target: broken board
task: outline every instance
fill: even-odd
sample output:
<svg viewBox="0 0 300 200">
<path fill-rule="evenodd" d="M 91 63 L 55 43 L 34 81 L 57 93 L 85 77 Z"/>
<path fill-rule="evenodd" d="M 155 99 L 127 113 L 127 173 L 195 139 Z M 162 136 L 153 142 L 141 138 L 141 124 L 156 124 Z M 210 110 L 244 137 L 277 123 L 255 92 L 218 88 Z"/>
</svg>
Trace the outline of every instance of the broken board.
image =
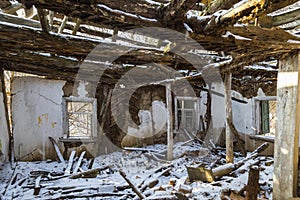
<svg viewBox="0 0 300 200">
<path fill-rule="evenodd" d="M 203 167 L 204 166 L 200 166 L 196 168 L 192 167 L 187 167 L 187 170 L 190 181 L 200 181 L 213 182 L 215 178 L 211 169 Z"/>
</svg>

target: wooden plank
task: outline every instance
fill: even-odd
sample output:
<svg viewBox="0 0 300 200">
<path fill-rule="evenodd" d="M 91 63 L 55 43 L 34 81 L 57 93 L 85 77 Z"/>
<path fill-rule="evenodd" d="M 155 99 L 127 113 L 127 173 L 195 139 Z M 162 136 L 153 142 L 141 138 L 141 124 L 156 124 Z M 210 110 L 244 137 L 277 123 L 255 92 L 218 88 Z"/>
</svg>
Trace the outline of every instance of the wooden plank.
<svg viewBox="0 0 300 200">
<path fill-rule="evenodd" d="M 71 176 L 70 175 L 70 179 L 75 179 L 80 178 L 91 177 L 95 178 L 99 173 L 99 172 L 104 170 L 109 169 L 109 166 L 104 166 L 100 168 L 93 169 L 86 171 L 75 174 Z"/>
<path fill-rule="evenodd" d="M 64 16 L 63 20 L 58 30 L 58 33 L 62 33 L 64 28 L 65 28 L 65 26 L 68 20 L 68 16 Z"/>
<path fill-rule="evenodd" d="M 167 158 L 168 160 L 172 160 L 173 158 L 173 142 L 174 144 L 173 137 L 173 128 L 172 111 L 172 99 L 171 88 L 171 84 L 167 84 L 166 87 L 166 98 L 168 114 L 167 117 Z"/>
<path fill-rule="evenodd" d="M 65 174 L 70 174 L 74 159 L 76 153 L 77 152 L 73 150 L 70 155 L 69 158 L 68 164 L 66 170 L 65 169 Z"/>
<path fill-rule="evenodd" d="M 243 16 L 239 14 L 245 12 L 247 10 L 251 9 L 251 10 L 255 7 L 261 8 L 264 4 L 265 2 L 261 0 L 248 0 L 250 1 L 245 1 L 245 3 L 244 3 L 239 6 L 232 9 L 228 11 L 225 15 L 221 16 L 220 21 L 224 21 L 224 20 L 233 18 L 237 17 L 241 17 Z"/>
<path fill-rule="evenodd" d="M 278 26 L 292 22 L 297 20 L 300 19 L 300 15 L 299 14 L 300 10 L 299 9 L 295 9 L 295 10 L 278 15 L 270 16 L 269 15 L 265 15 L 259 18 L 260 25 L 264 26 L 262 27 L 267 27 L 267 28 L 275 26 Z"/>
<path fill-rule="evenodd" d="M 55 138 L 49 137 L 48 137 L 53 145 L 56 152 L 58 158 L 60 162 L 64 162 L 65 161 L 61 152 L 57 143 L 54 139 Z"/>
<path fill-rule="evenodd" d="M 300 110 L 299 99 L 300 90 L 299 85 L 299 68 L 300 70 L 299 52 L 287 55 L 289 56 L 279 61 L 279 69 L 277 85 L 277 120 L 274 151 L 274 170 L 273 193 L 273 200 L 285 200 L 296 196 L 297 188 L 298 166 L 299 120 L 299 114 Z"/>
<path fill-rule="evenodd" d="M 73 174 L 77 173 L 78 170 L 80 166 L 84 156 L 86 152 L 87 151 L 83 151 L 80 156 L 73 171 Z"/>
<path fill-rule="evenodd" d="M 9 14 L 13 14 L 18 10 L 25 7 L 23 4 L 19 3 L 15 3 L 11 5 L 10 6 L 3 9 L 3 12 Z"/>
<path fill-rule="evenodd" d="M 140 199 L 144 199 L 147 197 L 139 191 L 139 188 L 138 190 L 136 186 L 135 188 L 135 186 L 127 177 L 125 173 L 121 170 L 119 172 L 121 176 L 122 176 L 132 189 L 138 196 Z"/>
<path fill-rule="evenodd" d="M 187 166 L 187 170 L 189 179 L 191 182 L 196 181 L 203 181 L 208 182 L 210 183 L 214 181 L 215 179 L 214 175 L 211 169 L 209 168 L 205 168 L 204 166 L 200 166 L 196 168 Z"/>
<path fill-rule="evenodd" d="M 228 163 L 232 163 L 234 162 L 234 158 L 233 153 L 234 153 L 233 148 L 233 135 L 231 130 L 227 119 L 231 119 L 232 121 L 232 108 L 231 89 L 232 74 L 231 72 L 227 72 L 226 74 L 225 72 L 225 78 L 224 82 L 225 88 L 225 98 L 226 116 L 226 162 Z"/>
</svg>

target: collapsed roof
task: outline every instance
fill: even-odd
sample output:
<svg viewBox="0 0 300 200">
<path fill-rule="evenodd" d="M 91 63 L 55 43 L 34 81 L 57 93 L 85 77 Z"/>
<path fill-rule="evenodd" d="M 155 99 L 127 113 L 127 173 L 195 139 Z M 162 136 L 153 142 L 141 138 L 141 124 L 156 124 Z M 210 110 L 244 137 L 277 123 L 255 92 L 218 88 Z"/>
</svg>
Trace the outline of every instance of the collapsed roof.
<svg viewBox="0 0 300 200">
<path fill-rule="evenodd" d="M 0 21 L 1 65 L 4 69 L 29 73 L 55 78 L 74 80 L 81 66 L 85 64 L 84 79 L 96 76 L 99 69 L 103 75 L 100 80 L 109 83 L 114 83 L 127 71 L 136 66 L 151 63 L 160 64 L 167 67 L 156 72 L 171 73 L 169 67 L 178 71 L 182 76 L 182 70 L 188 70 L 185 76 L 192 80 L 201 77 L 205 70 L 216 67 L 221 73 L 230 70 L 239 77 L 239 83 L 251 71 L 257 71 L 257 68 L 244 67 L 264 61 L 273 61 L 293 51 L 300 49 L 300 1 L 291 0 L 287 1 L 275 0 L 266 1 L 262 0 L 215 0 L 211 1 L 181 0 L 101 0 L 87 1 L 57 0 L 53 1 L 43 0 L 30 0 L 9 1 L 3 0 L 0 4 Z M 274 81 L 274 73 L 270 75 L 270 70 L 257 73 L 261 76 L 267 76 L 268 81 Z M 146 67 L 141 72 L 141 80 L 147 75 L 147 70 L 153 70 Z M 244 76 L 238 75 L 242 69 Z M 264 68 L 270 65 L 259 65 Z"/>
</svg>

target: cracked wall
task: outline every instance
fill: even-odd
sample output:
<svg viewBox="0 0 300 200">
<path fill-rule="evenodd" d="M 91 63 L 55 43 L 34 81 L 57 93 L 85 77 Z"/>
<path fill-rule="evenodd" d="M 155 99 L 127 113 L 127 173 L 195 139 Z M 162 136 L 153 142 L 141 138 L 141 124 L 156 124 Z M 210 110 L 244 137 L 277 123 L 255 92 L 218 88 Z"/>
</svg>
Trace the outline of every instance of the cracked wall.
<svg viewBox="0 0 300 200">
<path fill-rule="evenodd" d="M 49 135 L 56 139 L 62 136 L 63 132 L 62 103 L 63 91 L 62 89 L 66 81 L 42 79 L 35 77 L 17 77 L 13 79 L 12 88 L 12 103 L 13 125 L 14 145 L 15 155 L 17 159 L 34 160 L 44 160 L 49 158 L 53 159 L 55 154 L 53 147 L 48 138 Z"/>
</svg>

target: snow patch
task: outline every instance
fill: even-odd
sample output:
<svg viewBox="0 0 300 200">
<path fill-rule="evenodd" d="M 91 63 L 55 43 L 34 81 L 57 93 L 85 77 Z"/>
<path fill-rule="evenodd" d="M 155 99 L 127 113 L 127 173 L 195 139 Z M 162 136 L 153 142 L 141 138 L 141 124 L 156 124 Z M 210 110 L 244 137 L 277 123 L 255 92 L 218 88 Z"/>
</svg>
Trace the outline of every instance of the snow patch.
<svg viewBox="0 0 300 200">
<path fill-rule="evenodd" d="M 228 31 L 227 30 L 226 34 L 222 35 L 222 37 L 227 38 L 231 36 L 233 36 L 235 39 L 240 40 L 252 40 L 252 39 L 244 37 L 237 35 L 234 34 Z"/>
</svg>

